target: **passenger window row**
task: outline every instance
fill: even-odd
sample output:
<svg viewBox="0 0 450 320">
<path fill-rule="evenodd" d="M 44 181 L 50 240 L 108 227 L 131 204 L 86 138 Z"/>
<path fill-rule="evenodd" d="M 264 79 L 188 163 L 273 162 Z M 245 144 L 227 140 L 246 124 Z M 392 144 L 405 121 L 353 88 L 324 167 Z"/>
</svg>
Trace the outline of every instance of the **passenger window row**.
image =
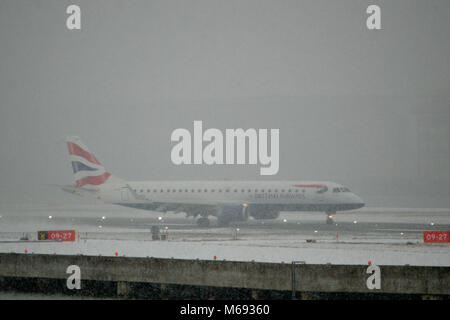
<svg viewBox="0 0 450 320">
<path fill-rule="evenodd" d="M 189 193 L 189 192 L 193 193 L 197 192 L 198 193 L 205 193 L 209 192 L 213 193 L 216 192 L 216 189 L 182 189 L 156 189 L 150 190 L 152 189 L 147 189 L 146 192 L 149 193 L 151 192 L 156 193 L 165 193 L 163 192 L 171 193 L 169 192 L 176 193 L 176 192 L 183 193 L 181 192 Z M 133 189 L 134 192 L 144 193 L 146 191 L 143 189 Z M 255 193 L 259 192 L 264 193 L 266 189 L 257 190 L 259 189 L 254 189 Z M 288 194 L 293 192 L 292 188 L 287 190 Z M 245 193 L 247 191 L 244 189 L 239 190 L 241 193 Z M 281 193 L 285 193 L 286 189 L 280 189 Z M 254 190 L 248 188 L 247 192 L 250 193 Z M 273 192 L 278 193 L 279 189 L 274 189 Z M 230 189 L 225 189 L 224 192 L 230 192 Z M 299 193 L 299 189 L 295 189 L 295 193 Z M 234 189 L 233 192 L 237 193 L 238 189 Z M 222 189 L 218 189 L 217 192 L 222 192 Z M 268 192 L 272 192 L 271 188 L 266 191 Z M 305 189 L 301 191 L 305 192 Z"/>
</svg>

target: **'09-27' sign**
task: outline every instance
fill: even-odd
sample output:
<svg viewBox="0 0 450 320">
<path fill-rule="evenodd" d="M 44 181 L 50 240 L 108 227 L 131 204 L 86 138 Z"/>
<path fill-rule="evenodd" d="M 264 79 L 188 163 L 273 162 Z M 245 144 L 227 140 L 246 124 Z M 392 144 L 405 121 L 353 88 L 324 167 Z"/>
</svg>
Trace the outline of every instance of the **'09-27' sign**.
<svg viewBox="0 0 450 320">
<path fill-rule="evenodd" d="M 51 231 L 38 231 L 38 240 L 46 240 L 65 241 L 75 241 L 75 230 L 53 230 Z"/>
<path fill-rule="evenodd" d="M 424 231 L 423 234 L 423 238 L 424 242 L 428 242 L 429 243 L 434 242 L 441 243 L 450 242 L 450 231 Z"/>
</svg>

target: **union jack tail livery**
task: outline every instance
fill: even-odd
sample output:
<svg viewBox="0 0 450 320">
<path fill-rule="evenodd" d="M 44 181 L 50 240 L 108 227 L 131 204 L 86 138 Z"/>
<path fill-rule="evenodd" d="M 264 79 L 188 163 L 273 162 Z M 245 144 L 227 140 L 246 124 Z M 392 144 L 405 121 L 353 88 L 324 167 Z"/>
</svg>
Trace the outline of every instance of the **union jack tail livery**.
<svg viewBox="0 0 450 320">
<path fill-rule="evenodd" d="M 75 180 L 75 187 L 78 188 L 86 186 L 98 186 L 107 183 L 111 180 L 111 174 L 105 170 L 105 169 L 97 159 L 94 154 L 89 151 L 86 145 L 82 142 L 80 138 L 76 136 L 67 137 L 67 144 L 71 163 Z"/>
</svg>

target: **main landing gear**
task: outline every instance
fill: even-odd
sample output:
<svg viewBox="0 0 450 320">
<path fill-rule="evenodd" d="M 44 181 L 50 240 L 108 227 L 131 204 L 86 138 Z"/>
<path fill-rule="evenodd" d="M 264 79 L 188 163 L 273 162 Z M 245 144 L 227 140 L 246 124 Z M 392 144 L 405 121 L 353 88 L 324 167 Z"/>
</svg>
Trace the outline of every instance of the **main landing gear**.
<svg viewBox="0 0 450 320">
<path fill-rule="evenodd" d="M 197 223 L 200 228 L 201 227 L 209 227 L 210 223 L 209 219 L 205 217 L 202 217 L 197 220 Z"/>
</svg>

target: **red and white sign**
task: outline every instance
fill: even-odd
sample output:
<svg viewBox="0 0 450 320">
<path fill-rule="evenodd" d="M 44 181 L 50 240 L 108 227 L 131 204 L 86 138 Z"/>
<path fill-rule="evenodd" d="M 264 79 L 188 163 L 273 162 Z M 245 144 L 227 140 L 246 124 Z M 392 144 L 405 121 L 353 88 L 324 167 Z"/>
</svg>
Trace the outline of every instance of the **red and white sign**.
<svg viewBox="0 0 450 320">
<path fill-rule="evenodd" d="M 48 240 L 52 240 L 69 241 L 75 241 L 75 230 L 54 230 L 52 231 L 48 231 Z"/>
<path fill-rule="evenodd" d="M 423 236 L 424 242 L 433 243 L 443 243 L 450 242 L 450 231 L 423 231 Z"/>
</svg>

